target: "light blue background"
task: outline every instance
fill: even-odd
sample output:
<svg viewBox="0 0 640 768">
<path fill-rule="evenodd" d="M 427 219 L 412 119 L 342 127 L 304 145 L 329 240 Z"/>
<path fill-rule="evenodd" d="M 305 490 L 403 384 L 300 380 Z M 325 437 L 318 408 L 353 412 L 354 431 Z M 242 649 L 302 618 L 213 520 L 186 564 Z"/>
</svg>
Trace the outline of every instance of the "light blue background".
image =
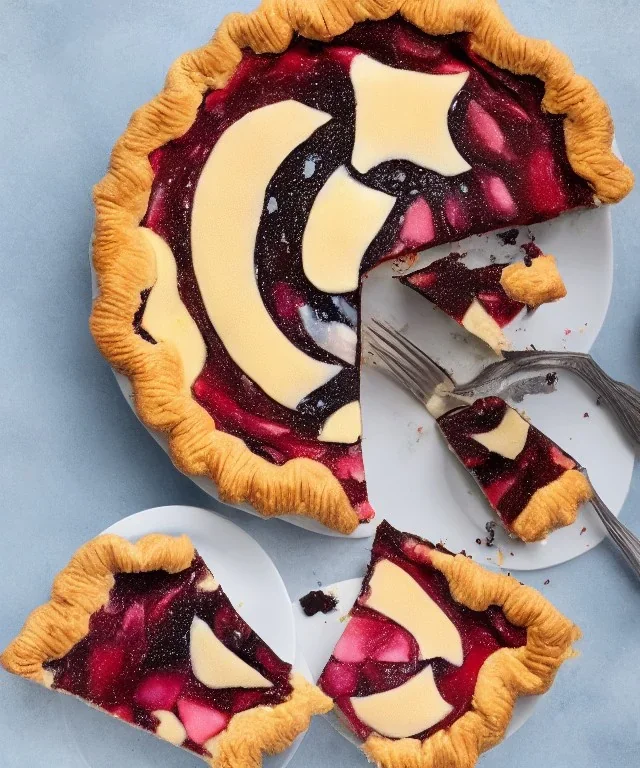
<svg viewBox="0 0 640 768">
<path fill-rule="evenodd" d="M 76 547 L 118 519 L 142 509 L 165 503 L 217 506 L 177 471 L 130 411 L 89 335 L 90 285 L 87 250 L 92 227 L 91 185 L 104 173 L 109 151 L 134 109 L 156 93 L 173 58 L 206 41 L 226 11 L 251 9 L 254 0 L 1 0 L 0 7 L 0 237 L 1 244 L 0 361 L 2 372 L 0 402 L 0 482 L 3 524 L 0 540 L 0 648 L 18 631 L 27 611 L 45 599 L 53 574 L 63 566 Z M 583 627 L 582 657 L 562 668 L 557 684 L 522 731 L 481 759 L 485 768 L 593 767 L 626 768 L 640 764 L 640 589 L 607 543 L 574 561 L 547 571 L 521 574 Z M 618 141 L 630 166 L 640 170 L 640 27 L 637 0 L 504 0 L 504 8 L 522 32 L 551 39 L 572 57 L 578 70 L 593 79 L 609 102 L 617 122 Z M 74 767 L 82 765 L 60 725 L 57 696 L 2 673 L 0 677 L 0 767 L 5 768 Z M 609 316 L 593 352 L 612 375 L 640 387 L 638 282 L 640 278 L 640 193 L 636 193 L 614 210 L 615 284 Z M 367 541 L 343 541 L 317 536 L 277 521 L 268 523 L 216 505 L 264 546 L 282 573 L 292 595 L 360 573 L 367 558 Z M 365 759 L 318 718 L 292 764 L 296 768 L 365 765 Z M 197 761 L 147 737 L 144 742 L 147 757 L 157 754 L 157 764 L 197 766 Z M 640 530 L 640 486 L 636 477 L 622 517 Z M 139 766 L 135 751 L 120 766 Z"/>
</svg>

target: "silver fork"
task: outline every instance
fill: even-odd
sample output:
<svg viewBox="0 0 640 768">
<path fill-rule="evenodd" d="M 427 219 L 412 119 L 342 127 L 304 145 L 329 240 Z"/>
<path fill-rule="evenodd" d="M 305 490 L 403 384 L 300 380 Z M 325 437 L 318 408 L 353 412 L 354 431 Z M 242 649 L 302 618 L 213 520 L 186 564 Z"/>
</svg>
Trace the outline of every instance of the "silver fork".
<svg viewBox="0 0 640 768">
<path fill-rule="evenodd" d="M 416 345 L 392 327 L 374 319 L 365 329 L 370 347 L 399 383 L 412 394 L 437 418 L 439 407 L 433 405 L 433 395 L 444 400 L 443 413 L 453 407 L 468 405 L 472 401 L 473 389 L 470 382 L 462 386 L 455 386 L 449 375 Z M 638 577 L 640 577 L 640 540 L 616 518 L 594 489 L 591 503 L 607 532 Z M 498 378 L 494 370 L 490 377 L 483 379 L 483 374 L 473 380 L 485 384 Z M 589 480 L 588 471 L 578 464 L 577 468 Z M 514 370 L 524 370 L 522 362 Z M 495 363 L 490 369 L 503 363 Z"/>
</svg>

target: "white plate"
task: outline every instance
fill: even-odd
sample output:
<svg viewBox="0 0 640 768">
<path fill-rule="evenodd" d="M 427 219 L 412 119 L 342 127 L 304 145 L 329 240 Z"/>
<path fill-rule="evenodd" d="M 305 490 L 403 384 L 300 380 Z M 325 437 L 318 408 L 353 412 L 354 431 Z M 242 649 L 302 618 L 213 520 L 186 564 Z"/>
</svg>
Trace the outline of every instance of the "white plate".
<svg viewBox="0 0 640 768">
<path fill-rule="evenodd" d="M 305 663 L 296 653 L 295 627 L 290 599 L 285 586 L 274 564 L 260 545 L 241 529 L 209 510 L 184 506 L 165 506 L 146 510 L 123 519 L 105 531 L 133 540 L 154 532 L 175 535 L 186 533 L 222 585 L 231 602 L 242 616 L 282 659 L 291 663 L 304 674 L 310 676 Z M 202 767 L 203 762 L 189 753 L 171 746 L 151 735 L 105 715 L 70 696 L 65 696 L 62 709 L 66 729 L 82 764 L 91 768 L 111 768 L 115 765 L 143 768 L 155 768 L 160 765 Z M 264 768 L 286 768 L 304 737 L 303 733 L 286 752 L 264 759 Z"/>
<path fill-rule="evenodd" d="M 308 618 L 302 610 L 298 601 L 293 604 L 297 635 L 300 650 L 308 664 L 314 681 L 318 680 L 336 644 L 346 627 L 344 616 L 349 612 L 359 593 L 363 579 L 356 579 L 345 580 L 321 589 L 335 595 L 339 602 L 337 610 L 325 615 L 320 613 Z M 531 716 L 541 696 L 530 696 L 518 698 L 505 738 L 515 733 Z M 325 716 L 337 731 L 350 742 L 359 747 L 361 743 L 353 733 L 343 725 L 333 712 Z"/>
<path fill-rule="evenodd" d="M 486 559 L 510 569 L 539 569 L 566 561 L 596 546 L 606 534 L 589 507 L 582 511 L 577 524 L 553 534 L 545 544 L 526 545 L 511 541 L 502 531 L 496 531 L 496 548 L 490 551 L 474 542 L 485 537 L 485 524 L 493 519 L 490 509 L 468 475 L 455 462 L 425 411 L 383 376 L 367 367 L 362 370 L 363 446 L 371 501 L 377 511 L 377 521 L 385 518 L 398 527 L 436 541 L 443 539 L 452 550 L 465 549 L 477 559 Z M 568 290 L 567 298 L 520 317 L 506 329 L 516 348 L 563 349 L 588 352 L 601 328 L 611 296 L 613 262 L 610 209 L 606 208 L 573 213 L 531 228 L 541 249 L 556 256 Z M 630 485 L 635 452 L 605 409 L 596 407 L 594 394 L 568 375 L 561 375 L 556 394 L 526 398 L 523 406 L 535 423 L 587 467 L 598 492 L 616 515 L 620 511 Z M 423 298 L 391 279 L 396 265 L 387 262 L 374 270 L 363 282 L 363 322 L 374 315 L 402 329 L 463 382 L 491 359 L 486 347 Z M 464 242 L 432 250 L 423 255 L 424 263 L 454 251 L 480 251 L 504 259 L 518 250 L 501 244 L 495 235 L 473 237 Z M 283 518 L 303 528 L 329 535 L 339 535 L 310 520 L 291 516 Z M 219 498 L 214 484 L 206 478 L 194 477 L 193 481 L 214 498 Z M 132 408 L 131 388 L 127 378 L 117 374 L 118 383 Z M 375 533 L 375 525 L 361 525 L 352 537 L 366 537 Z M 149 430 L 159 444 L 168 449 L 165 435 Z M 258 514 L 246 504 L 237 508 Z"/>
</svg>

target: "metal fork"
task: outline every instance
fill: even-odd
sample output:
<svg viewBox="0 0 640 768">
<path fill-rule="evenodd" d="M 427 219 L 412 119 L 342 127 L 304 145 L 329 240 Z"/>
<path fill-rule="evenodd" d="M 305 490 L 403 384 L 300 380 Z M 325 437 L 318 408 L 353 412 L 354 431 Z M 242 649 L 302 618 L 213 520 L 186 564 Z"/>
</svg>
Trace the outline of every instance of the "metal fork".
<svg viewBox="0 0 640 768">
<path fill-rule="evenodd" d="M 446 408 L 467 405 L 471 402 L 472 388 L 468 385 L 452 387 L 447 383 L 452 381 L 448 374 L 439 366 L 422 350 L 402 334 L 388 325 L 373 319 L 371 325 L 365 327 L 370 348 L 384 364 L 398 382 L 427 408 L 434 392 L 449 400 Z M 617 519 L 592 486 L 593 492 L 592 505 L 610 537 L 617 546 L 629 565 L 640 579 L 640 540 L 625 526 Z M 577 468 L 589 480 L 587 470 L 578 464 Z M 494 372 L 491 378 L 481 382 L 484 384 L 497 377 Z M 514 370 L 523 370 L 521 364 Z M 482 379 L 482 374 L 474 380 Z"/>
<path fill-rule="evenodd" d="M 524 371 L 544 369 L 548 370 L 561 369 L 568 370 L 582 379 L 612 410 L 636 445 L 640 445 L 640 393 L 631 386 L 612 379 L 587 353 L 530 350 L 532 351 L 503 351 L 503 359 L 487 366 L 473 379 L 463 384 L 456 385 L 454 392 L 464 395 L 485 387 L 502 382 L 513 375 Z"/>
</svg>

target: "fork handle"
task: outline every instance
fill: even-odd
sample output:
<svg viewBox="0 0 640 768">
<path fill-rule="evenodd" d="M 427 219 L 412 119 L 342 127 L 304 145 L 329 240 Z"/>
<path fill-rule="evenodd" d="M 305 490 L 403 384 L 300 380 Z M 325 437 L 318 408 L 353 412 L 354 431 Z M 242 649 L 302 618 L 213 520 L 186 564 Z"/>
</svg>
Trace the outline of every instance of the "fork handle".
<svg viewBox="0 0 640 768">
<path fill-rule="evenodd" d="M 614 380 L 600 367 L 590 355 L 582 353 L 566 352 L 522 351 L 524 352 L 504 352 L 505 359 L 515 364 L 515 368 L 562 368 L 572 371 L 593 389 L 603 399 L 616 415 L 619 421 L 636 444 L 640 444 L 640 392 L 629 385 Z"/>
<path fill-rule="evenodd" d="M 591 503 L 611 538 L 617 546 L 629 565 L 640 579 L 640 540 L 623 524 L 617 519 L 598 495 L 595 491 Z"/>
</svg>

